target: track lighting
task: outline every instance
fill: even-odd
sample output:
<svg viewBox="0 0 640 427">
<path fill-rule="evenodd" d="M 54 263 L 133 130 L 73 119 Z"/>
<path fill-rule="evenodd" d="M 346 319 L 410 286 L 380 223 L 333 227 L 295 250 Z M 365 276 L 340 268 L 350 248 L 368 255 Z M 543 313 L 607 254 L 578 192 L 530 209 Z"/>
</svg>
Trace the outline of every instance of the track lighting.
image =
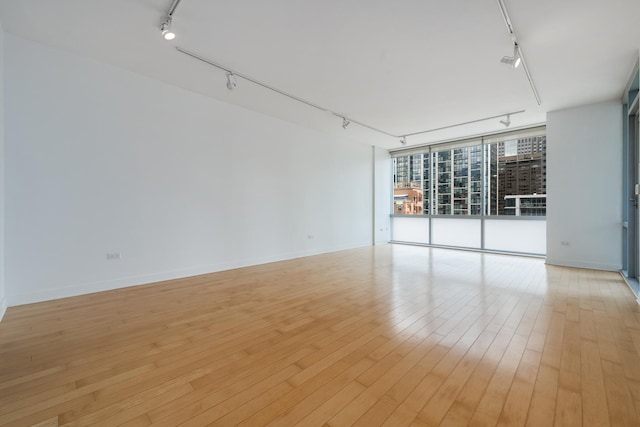
<svg viewBox="0 0 640 427">
<path fill-rule="evenodd" d="M 342 125 L 345 130 L 352 123 L 358 126 L 387 136 L 399 142 L 403 145 L 407 145 L 407 138 L 433 132 L 490 120 L 500 119 L 506 116 L 506 120 L 500 122 L 506 126 L 510 126 L 510 115 L 522 114 L 526 110 L 514 111 L 454 124 L 441 127 L 418 131 L 401 135 L 391 133 L 369 125 L 357 120 L 351 120 L 344 116 L 343 113 L 338 113 L 294 95 L 273 87 L 250 76 L 237 72 L 232 72 L 228 66 L 218 63 L 177 46 L 174 48 L 179 52 L 211 66 L 223 72 L 227 75 L 227 86 L 230 90 L 236 86 L 235 81 L 236 76 L 242 78 L 243 84 L 248 82 L 307 106 L 329 114 L 333 117 L 342 119 Z M 526 64 L 523 63 L 523 67 L 526 72 Z"/>
<path fill-rule="evenodd" d="M 538 105 L 541 105 L 542 102 L 534 83 L 533 78 L 529 71 L 526 63 L 523 59 L 523 54 L 518 43 L 516 33 L 509 16 L 504 0 L 497 0 L 497 2 L 509 35 L 514 45 L 514 53 L 513 57 L 504 56 L 500 62 L 506 63 L 516 69 L 521 63 L 525 74 L 529 82 L 530 86 Z"/>
<path fill-rule="evenodd" d="M 509 65 L 513 68 L 517 68 L 521 63 L 521 56 L 518 45 L 517 43 L 514 43 L 514 52 L 512 57 L 508 56 L 504 56 L 501 60 L 502 63 L 505 63 Z"/>
<path fill-rule="evenodd" d="M 175 33 L 172 32 L 171 29 L 172 18 L 168 15 L 162 23 L 160 28 L 161 30 L 162 36 L 167 40 L 173 40 L 175 37 Z"/>
<path fill-rule="evenodd" d="M 227 81 L 226 85 L 229 90 L 232 90 L 236 88 L 237 86 L 237 84 L 235 76 L 232 72 L 227 72 L 226 77 L 227 75 Z"/>
<path fill-rule="evenodd" d="M 160 28 L 162 36 L 167 40 L 172 40 L 176 37 L 175 33 L 171 30 L 172 18 L 175 11 L 177 7 L 181 0 L 173 0 L 171 5 L 165 16 L 165 18 L 162 22 Z"/>
</svg>

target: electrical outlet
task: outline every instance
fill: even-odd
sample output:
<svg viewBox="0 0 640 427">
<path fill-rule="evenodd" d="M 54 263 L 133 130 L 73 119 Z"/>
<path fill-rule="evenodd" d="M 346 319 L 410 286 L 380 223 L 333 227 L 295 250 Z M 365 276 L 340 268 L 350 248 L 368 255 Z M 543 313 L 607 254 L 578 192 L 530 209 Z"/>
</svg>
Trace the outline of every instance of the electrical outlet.
<svg viewBox="0 0 640 427">
<path fill-rule="evenodd" d="M 314 236 L 312 235 L 308 235 L 308 239 L 310 240 L 314 238 Z"/>
<path fill-rule="evenodd" d="M 109 261 L 121 260 L 121 253 L 119 252 L 112 252 L 106 254 L 106 259 Z"/>
<path fill-rule="evenodd" d="M 567 241 L 562 241 L 560 242 L 562 246 L 570 246 L 570 243 Z"/>
</svg>

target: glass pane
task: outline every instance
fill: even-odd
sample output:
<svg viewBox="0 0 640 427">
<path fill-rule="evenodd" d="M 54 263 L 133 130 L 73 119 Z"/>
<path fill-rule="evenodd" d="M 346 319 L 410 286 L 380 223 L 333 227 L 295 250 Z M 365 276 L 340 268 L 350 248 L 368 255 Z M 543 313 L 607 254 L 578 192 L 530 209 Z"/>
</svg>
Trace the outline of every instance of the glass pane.
<svg viewBox="0 0 640 427">
<path fill-rule="evenodd" d="M 394 214 L 401 214 L 420 215 L 424 213 L 426 208 L 428 213 L 428 197 L 429 193 L 428 168 L 428 162 L 423 161 L 426 156 L 428 159 L 428 153 L 421 153 L 393 158 L 394 194 Z"/>
<path fill-rule="evenodd" d="M 534 216 L 546 216 L 546 135 L 537 135 L 499 142 L 488 145 L 486 150 L 488 174 L 486 181 L 488 186 L 487 197 L 487 210 L 489 215 Z"/>
<path fill-rule="evenodd" d="M 409 154 L 393 158 L 394 176 L 394 214 L 482 215 L 546 216 L 546 136 L 537 131 L 510 133 L 506 140 L 493 138 L 491 143 L 483 145 L 477 142 L 462 144 L 447 144 L 420 152 L 415 150 Z"/>
<path fill-rule="evenodd" d="M 437 214 L 444 215 L 479 215 L 481 211 L 481 145 L 444 149 L 435 153 L 437 161 L 437 170 L 435 192 L 437 203 Z"/>
<path fill-rule="evenodd" d="M 481 248 L 481 219 L 445 218 L 432 218 L 432 244 L 450 246 L 473 248 Z"/>
<path fill-rule="evenodd" d="M 429 244 L 429 218 L 421 217 L 394 217 L 392 220 L 393 225 L 392 229 L 393 231 L 392 240 L 411 243 Z"/>
<path fill-rule="evenodd" d="M 546 220 L 516 221 L 504 219 L 485 220 L 485 249 L 538 254 L 544 254 L 546 251 Z"/>
</svg>

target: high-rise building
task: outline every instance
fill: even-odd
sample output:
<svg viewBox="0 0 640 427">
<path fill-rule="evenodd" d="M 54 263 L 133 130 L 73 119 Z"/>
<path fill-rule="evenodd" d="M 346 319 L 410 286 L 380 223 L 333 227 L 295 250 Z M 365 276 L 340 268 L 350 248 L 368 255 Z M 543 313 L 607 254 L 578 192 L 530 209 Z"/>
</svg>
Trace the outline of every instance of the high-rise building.
<svg viewBox="0 0 640 427">
<path fill-rule="evenodd" d="M 416 154 L 418 155 L 413 155 L 398 157 L 393 159 L 394 175 L 394 188 L 415 188 L 420 189 L 422 180 L 422 154 Z"/>
<path fill-rule="evenodd" d="M 423 160 L 428 163 L 428 153 L 398 157 L 393 159 L 394 177 L 394 214 L 410 214 L 419 215 L 428 212 L 428 200 L 423 206 L 424 195 L 428 193 L 428 187 L 423 188 L 424 172 L 423 174 L 424 166 Z"/>
<path fill-rule="evenodd" d="M 521 195 L 505 196 L 505 208 L 504 213 L 505 215 L 520 216 L 546 216 L 546 195 L 535 195 Z"/>
<path fill-rule="evenodd" d="M 435 152 L 435 160 L 437 164 L 436 175 L 435 195 L 437 202 L 437 214 L 445 215 L 449 214 L 460 215 L 480 215 L 482 211 L 482 148 L 479 144 L 474 146 L 451 149 Z"/>
<path fill-rule="evenodd" d="M 515 213 L 514 209 L 505 209 L 507 196 L 533 196 L 546 194 L 546 136 L 543 135 L 498 143 L 497 154 L 498 173 L 497 182 L 497 200 L 498 214 L 510 215 Z M 527 215 L 546 215 L 546 200 L 544 210 L 539 206 L 535 209 L 528 211 Z"/>
<path fill-rule="evenodd" d="M 535 196 L 546 194 L 546 136 L 542 135 L 507 141 L 436 150 L 425 149 L 424 153 L 395 157 L 393 161 L 394 173 L 394 212 L 408 214 L 466 215 L 516 215 L 515 206 L 509 206 L 507 201 L 514 197 L 520 197 L 524 207 L 516 212 L 520 215 L 546 215 L 546 197 L 533 202 Z M 529 209 L 525 208 L 526 203 L 535 203 L 535 208 Z M 483 203 L 483 187 L 485 199 Z M 417 204 L 422 204 L 419 210 Z"/>
</svg>

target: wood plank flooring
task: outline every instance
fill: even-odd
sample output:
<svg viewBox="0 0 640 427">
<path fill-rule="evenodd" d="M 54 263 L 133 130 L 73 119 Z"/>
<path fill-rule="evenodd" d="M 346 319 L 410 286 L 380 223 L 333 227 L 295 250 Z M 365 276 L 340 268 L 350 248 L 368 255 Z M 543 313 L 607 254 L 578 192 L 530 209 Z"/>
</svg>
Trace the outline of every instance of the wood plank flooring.
<svg viewBox="0 0 640 427">
<path fill-rule="evenodd" d="M 206 426 L 525 426 L 640 426 L 640 310 L 630 290 L 616 273 L 546 266 L 541 259 L 397 245 L 382 245 L 24 306 L 9 308 L 0 326 L 0 425 L 7 426 Z"/>
</svg>

